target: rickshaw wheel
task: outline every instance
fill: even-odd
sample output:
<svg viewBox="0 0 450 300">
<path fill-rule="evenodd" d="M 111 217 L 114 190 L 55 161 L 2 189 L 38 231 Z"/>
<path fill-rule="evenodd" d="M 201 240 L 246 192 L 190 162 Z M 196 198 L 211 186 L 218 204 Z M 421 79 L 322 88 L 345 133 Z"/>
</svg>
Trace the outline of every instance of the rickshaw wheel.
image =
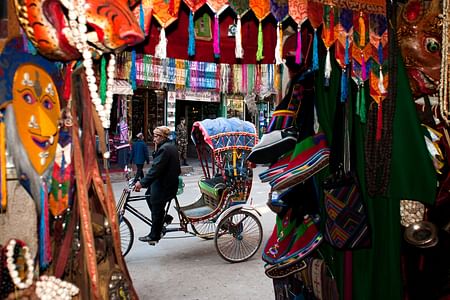
<svg viewBox="0 0 450 300">
<path fill-rule="evenodd" d="M 191 223 L 190 226 L 191 224 L 192 229 L 196 236 L 206 240 L 210 240 L 214 238 L 214 236 L 216 229 L 216 224 L 213 222 L 209 220 L 210 221 L 204 221 L 197 223 L 195 223 L 195 225 Z"/>
<path fill-rule="evenodd" d="M 238 210 L 232 212 L 227 216 L 221 220 L 217 227 L 215 235 L 215 245 L 216 249 L 222 258 L 232 263 L 245 261 L 253 256 L 258 250 L 262 241 L 262 228 L 261 223 L 255 215 L 245 210 Z"/>
<path fill-rule="evenodd" d="M 123 256 L 127 255 L 131 249 L 134 241 L 134 233 L 133 229 L 129 220 L 122 216 L 121 219 L 119 226 L 119 230 L 121 247 L 121 251 Z"/>
</svg>

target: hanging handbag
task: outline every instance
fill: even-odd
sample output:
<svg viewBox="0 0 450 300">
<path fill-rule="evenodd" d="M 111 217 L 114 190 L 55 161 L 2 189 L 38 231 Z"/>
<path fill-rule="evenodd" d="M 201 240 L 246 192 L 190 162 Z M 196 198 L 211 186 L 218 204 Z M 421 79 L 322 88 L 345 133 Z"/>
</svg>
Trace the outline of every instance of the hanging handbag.
<svg viewBox="0 0 450 300">
<path fill-rule="evenodd" d="M 350 249 L 361 248 L 370 246 L 370 235 L 369 224 L 365 206 L 360 191 L 359 183 L 355 172 L 350 171 L 350 139 L 347 118 L 345 108 L 343 106 L 343 121 L 341 124 L 341 129 L 343 126 L 343 138 L 334 138 L 335 146 L 342 141 L 343 145 L 336 146 L 334 154 L 338 159 L 331 162 L 339 164 L 334 169 L 332 165 L 332 173 L 324 182 L 323 186 L 324 190 L 325 224 L 324 234 L 325 240 L 338 249 Z"/>
</svg>

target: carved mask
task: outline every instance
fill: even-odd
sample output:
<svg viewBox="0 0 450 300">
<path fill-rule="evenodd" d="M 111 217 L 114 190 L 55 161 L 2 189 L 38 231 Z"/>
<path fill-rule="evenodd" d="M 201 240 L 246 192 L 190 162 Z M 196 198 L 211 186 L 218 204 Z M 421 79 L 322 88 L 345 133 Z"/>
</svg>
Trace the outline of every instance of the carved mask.
<svg viewBox="0 0 450 300">
<path fill-rule="evenodd" d="M 438 0 L 427 1 L 419 0 L 410 0 L 399 10 L 398 21 L 398 29 L 397 34 L 399 45 L 410 81 L 410 85 L 414 96 L 419 97 L 425 95 L 430 95 L 437 92 L 440 76 L 441 50 L 442 24 L 439 18 L 441 12 L 440 1 Z"/>
<path fill-rule="evenodd" d="M 12 103 L 16 120 L 17 131 L 29 159 L 36 172 L 40 175 L 46 170 L 54 159 L 58 138 L 58 126 L 57 124 L 60 113 L 60 107 L 58 93 L 56 86 L 49 74 L 43 69 L 36 65 L 25 63 L 18 67 L 14 76 L 12 92 L 13 97 Z"/>
<path fill-rule="evenodd" d="M 77 15 L 76 9 L 69 9 L 69 3 L 73 3 L 75 8 L 79 2 L 85 2 L 85 10 L 87 30 L 86 35 L 91 50 L 98 49 L 99 53 L 123 50 L 127 46 L 136 44 L 144 40 L 144 36 L 137 19 L 130 9 L 129 2 L 125 0 L 85 0 L 81 1 L 71 0 L 14 0 L 19 22 L 30 40 L 40 53 L 48 58 L 64 61 L 74 60 L 80 58 L 80 53 L 76 48 L 68 26 L 70 13 Z M 130 1 L 134 6 L 136 1 Z"/>
</svg>

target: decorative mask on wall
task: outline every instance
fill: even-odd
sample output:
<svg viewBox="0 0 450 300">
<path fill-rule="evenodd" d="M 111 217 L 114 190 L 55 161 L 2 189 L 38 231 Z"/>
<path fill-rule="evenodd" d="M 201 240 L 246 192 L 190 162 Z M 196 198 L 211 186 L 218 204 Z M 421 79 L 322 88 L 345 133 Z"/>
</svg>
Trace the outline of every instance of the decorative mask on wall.
<svg viewBox="0 0 450 300">
<path fill-rule="evenodd" d="M 69 1 L 49 0 L 15 0 L 16 13 L 23 30 L 37 50 L 43 55 L 51 59 L 65 61 L 79 59 L 81 55 L 76 46 L 77 34 L 85 35 L 90 46 L 100 54 L 104 52 L 119 51 L 130 45 L 134 45 L 144 40 L 144 36 L 137 19 L 130 9 L 129 3 L 136 5 L 134 1 L 120 0 L 73 0 Z M 81 15 L 79 8 L 83 9 L 83 26 L 79 28 L 77 23 L 70 23 Z"/>
<path fill-rule="evenodd" d="M 58 90 L 55 80 L 59 80 L 59 73 L 55 65 L 39 56 L 31 55 L 23 52 L 20 39 L 9 42 L 0 58 L 0 104 L 11 104 L 13 109 L 16 125 L 17 136 L 20 140 L 32 166 L 38 175 L 42 175 L 53 161 L 58 140 L 58 121 L 60 114 L 60 102 Z"/>
<path fill-rule="evenodd" d="M 53 160 L 58 140 L 58 120 L 60 113 L 60 107 L 58 93 L 55 85 L 52 79 L 45 70 L 33 64 L 23 64 L 16 70 L 13 87 L 13 99 L 12 103 L 15 114 L 17 130 L 23 145 L 33 166 L 38 174 L 42 174 Z"/>
<path fill-rule="evenodd" d="M 410 84 L 414 97 L 435 94 L 438 88 L 440 76 L 441 50 L 442 30 L 442 24 L 439 15 L 442 9 L 439 0 L 426 1 L 422 0 L 410 0 L 399 10 L 397 35 L 400 49 L 404 60 L 406 69 L 410 80 Z"/>
</svg>

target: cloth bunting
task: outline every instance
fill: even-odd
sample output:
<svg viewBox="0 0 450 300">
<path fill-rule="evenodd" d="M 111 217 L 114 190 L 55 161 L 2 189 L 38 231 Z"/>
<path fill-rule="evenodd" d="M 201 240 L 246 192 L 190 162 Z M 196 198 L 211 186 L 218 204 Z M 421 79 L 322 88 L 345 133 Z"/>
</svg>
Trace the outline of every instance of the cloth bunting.
<svg viewBox="0 0 450 300">
<path fill-rule="evenodd" d="M 370 83 L 370 95 L 378 105 L 377 123 L 376 140 L 379 141 L 381 139 L 383 123 L 383 118 L 382 101 L 386 98 L 387 94 L 388 79 L 387 68 L 388 64 L 387 59 L 388 55 L 387 46 L 388 41 L 387 22 L 385 15 L 378 15 L 372 14 L 369 19 L 370 41 L 372 48 L 372 61 L 369 81 Z"/>
<path fill-rule="evenodd" d="M 151 0 L 142 0 L 139 6 L 137 4 L 133 10 L 133 13 L 138 21 L 140 19 L 140 23 L 146 37 L 149 33 L 149 30 L 151 18 L 152 17 L 153 5 L 153 1 Z"/>
<path fill-rule="evenodd" d="M 369 76 L 370 68 L 370 61 L 372 48 L 369 42 L 369 22 L 368 15 L 362 11 L 353 15 L 353 39 L 354 41 L 352 45 L 352 73 L 351 77 L 358 87 L 356 98 L 356 114 L 359 116 L 362 123 L 366 123 L 366 113 L 365 90 L 364 86 Z"/>
<path fill-rule="evenodd" d="M 244 55 L 244 52 L 242 44 L 242 38 L 241 19 L 245 14 L 245 13 L 249 11 L 249 0 L 230 0 L 229 3 L 230 6 L 237 16 L 236 26 L 235 43 L 236 43 L 235 48 L 235 55 L 237 59 L 242 59 Z"/>
<path fill-rule="evenodd" d="M 207 0 L 206 2 L 211 9 L 215 15 L 214 17 L 213 36 L 213 40 L 214 54 L 215 58 L 219 58 L 220 56 L 220 26 L 219 17 L 222 12 L 229 6 L 229 4 L 228 0 Z"/>
<path fill-rule="evenodd" d="M 256 60 L 259 61 L 263 59 L 264 58 L 263 53 L 263 41 L 262 20 L 265 18 L 270 14 L 270 5 L 269 1 L 265 0 L 249 0 L 249 5 L 250 7 L 253 11 L 256 17 L 259 21 L 258 32 L 258 44 L 256 56 Z"/>
<path fill-rule="evenodd" d="M 335 34 L 335 27 L 338 20 L 338 10 L 336 7 L 325 5 L 323 9 L 323 22 L 322 39 L 327 50 L 325 62 L 325 69 L 324 74 L 325 82 L 325 86 L 329 86 L 329 84 L 331 73 L 331 64 L 330 53 L 329 49 L 335 42 L 337 38 L 337 34 Z"/>
<path fill-rule="evenodd" d="M 348 95 L 348 77 L 351 52 L 352 48 L 351 48 L 353 37 L 353 15 L 351 10 L 347 9 L 341 9 L 339 15 L 339 22 L 336 27 L 337 40 L 335 44 L 335 56 L 336 60 L 339 64 L 342 70 L 341 81 L 341 94 L 340 98 L 341 102 L 346 102 Z"/>
<path fill-rule="evenodd" d="M 155 56 L 159 58 L 167 58 L 167 41 L 166 37 L 165 30 L 168 26 L 178 18 L 178 14 L 181 0 L 170 0 L 166 2 L 166 0 L 153 0 L 153 14 L 155 18 L 159 23 L 162 26 L 160 34 L 160 40 L 155 49 Z"/>
<path fill-rule="evenodd" d="M 297 44 L 295 60 L 296 64 L 301 64 L 302 60 L 302 53 L 301 26 L 303 22 L 307 20 L 308 16 L 308 0 L 289 0 L 289 14 L 293 20 L 297 23 Z"/>
<path fill-rule="evenodd" d="M 194 16 L 195 12 L 203 6 L 206 2 L 206 0 L 183 0 L 190 10 L 188 32 L 189 36 L 188 49 L 188 55 L 190 56 L 194 56 L 195 54 L 195 41 L 194 20 Z"/>
<path fill-rule="evenodd" d="M 283 64 L 283 32 L 282 23 L 288 16 L 289 10 L 289 6 L 287 1 L 283 0 L 270 0 L 270 9 L 272 14 L 275 18 L 277 22 L 277 41 L 275 51 L 275 60 L 277 65 Z"/>
<path fill-rule="evenodd" d="M 312 1 L 308 3 L 308 18 L 310 22 L 310 23 L 314 30 L 313 45 L 313 49 L 312 70 L 314 71 L 319 69 L 318 50 L 318 36 L 317 32 L 318 28 L 322 25 L 323 21 L 323 5 L 320 3 Z"/>
</svg>

